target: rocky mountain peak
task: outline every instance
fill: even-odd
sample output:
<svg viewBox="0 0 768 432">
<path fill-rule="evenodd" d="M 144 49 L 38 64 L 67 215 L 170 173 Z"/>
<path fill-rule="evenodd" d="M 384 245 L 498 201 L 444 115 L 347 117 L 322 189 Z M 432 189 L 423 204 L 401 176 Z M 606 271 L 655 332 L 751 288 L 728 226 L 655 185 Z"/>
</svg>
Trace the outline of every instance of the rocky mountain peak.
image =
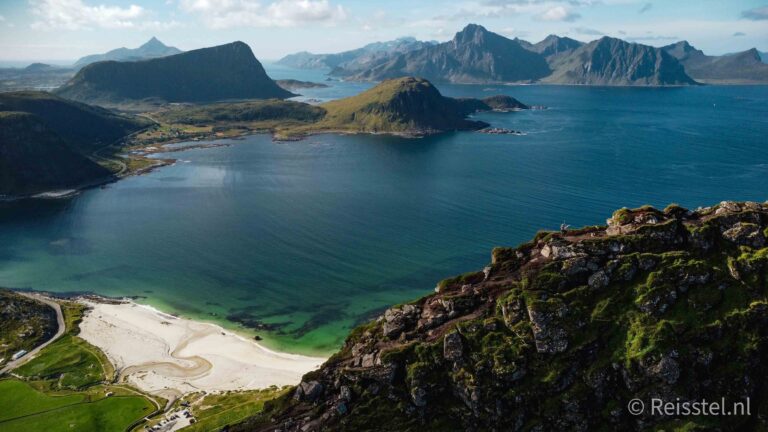
<svg viewBox="0 0 768 432">
<path fill-rule="evenodd" d="M 472 44 L 480 44 L 484 43 L 486 37 L 491 33 L 481 25 L 473 24 L 469 24 L 462 30 L 455 35 L 453 41 L 455 45 Z"/>
</svg>

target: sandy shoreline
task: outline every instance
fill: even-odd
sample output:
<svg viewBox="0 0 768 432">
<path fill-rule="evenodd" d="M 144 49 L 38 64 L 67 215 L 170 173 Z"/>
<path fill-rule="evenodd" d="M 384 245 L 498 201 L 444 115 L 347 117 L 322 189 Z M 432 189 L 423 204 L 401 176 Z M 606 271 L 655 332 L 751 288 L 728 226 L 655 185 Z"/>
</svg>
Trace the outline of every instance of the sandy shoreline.
<svg viewBox="0 0 768 432">
<path fill-rule="evenodd" d="M 302 375 L 320 366 L 325 359 L 284 353 L 275 352 L 217 325 L 178 318 L 147 306 L 128 301 L 116 304 L 80 300 L 91 308 L 80 324 L 81 332 L 79 336 L 102 350 L 114 364 L 121 377 L 141 390 L 166 397 L 174 397 L 193 391 L 217 391 L 259 389 L 267 387 L 298 384 Z"/>
</svg>

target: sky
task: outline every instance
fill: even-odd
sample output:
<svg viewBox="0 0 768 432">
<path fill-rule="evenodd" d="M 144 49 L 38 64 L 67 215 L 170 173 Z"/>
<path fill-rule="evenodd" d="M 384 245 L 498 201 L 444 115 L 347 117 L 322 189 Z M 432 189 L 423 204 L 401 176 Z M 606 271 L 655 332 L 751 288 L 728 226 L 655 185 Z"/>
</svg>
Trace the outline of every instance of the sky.
<svg viewBox="0 0 768 432">
<path fill-rule="evenodd" d="M 324 53 L 353 49 L 368 43 L 410 36 L 423 40 L 447 41 L 468 23 L 481 24 L 490 30 L 511 38 L 517 37 L 535 42 L 552 33 L 588 42 L 605 35 L 660 47 L 684 39 L 708 54 L 721 54 L 753 48 L 768 52 L 768 0 L 509 0 L 386 0 L 60 0 L 0 0 L 0 62 L 44 61 L 66 65 L 85 55 L 104 52 L 119 47 L 135 48 L 155 36 L 168 45 L 187 50 L 242 40 L 249 44 L 259 59 L 272 60 L 297 51 Z"/>
</svg>

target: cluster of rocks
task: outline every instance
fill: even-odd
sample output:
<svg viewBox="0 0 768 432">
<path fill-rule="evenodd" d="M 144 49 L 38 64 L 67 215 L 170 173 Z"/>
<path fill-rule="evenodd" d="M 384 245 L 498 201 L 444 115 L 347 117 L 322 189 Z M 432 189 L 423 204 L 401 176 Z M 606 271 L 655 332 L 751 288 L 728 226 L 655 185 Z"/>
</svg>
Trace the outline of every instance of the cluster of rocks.
<svg viewBox="0 0 768 432">
<path fill-rule="evenodd" d="M 504 128 L 496 127 L 489 127 L 479 130 L 478 132 L 486 134 L 507 135 L 525 135 L 525 133 L 521 131 Z"/>
</svg>

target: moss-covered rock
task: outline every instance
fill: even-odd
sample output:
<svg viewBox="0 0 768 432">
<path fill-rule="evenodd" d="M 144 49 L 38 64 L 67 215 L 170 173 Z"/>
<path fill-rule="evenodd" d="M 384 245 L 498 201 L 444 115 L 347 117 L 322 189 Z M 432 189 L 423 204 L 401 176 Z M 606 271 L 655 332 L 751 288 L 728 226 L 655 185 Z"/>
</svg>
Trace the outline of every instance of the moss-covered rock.
<svg viewBox="0 0 768 432">
<path fill-rule="evenodd" d="M 306 375 L 300 389 L 315 381 L 323 388 L 314 400 L 286 400 L 266 405 L 265 412 L 229 430 L 425 431 L 614 430 L 767 430 L 768 404 L 764 389 L 768 383 L 768 297 L 768 249 L 764 243 L 768 222 L 768 205 L 727 202 L 693 212 L 675 205 L 660 211 L 650 207 L 619 210 L 604 227 L 543 233 L 519 248 L 495 248 L 489 268 L 440 282 L 436 293 L 410 304 L 391 308 L 380 319 L 354 331 L 340 352 L 318 371 Z M 649 404 L 651 397 L 673 402 L 720 399 L 735 403 L 750 398 L 751 416 L 704 417 L 700 416 L 632 415 L 625 407 L 635 397 Z"/>
</svg>

